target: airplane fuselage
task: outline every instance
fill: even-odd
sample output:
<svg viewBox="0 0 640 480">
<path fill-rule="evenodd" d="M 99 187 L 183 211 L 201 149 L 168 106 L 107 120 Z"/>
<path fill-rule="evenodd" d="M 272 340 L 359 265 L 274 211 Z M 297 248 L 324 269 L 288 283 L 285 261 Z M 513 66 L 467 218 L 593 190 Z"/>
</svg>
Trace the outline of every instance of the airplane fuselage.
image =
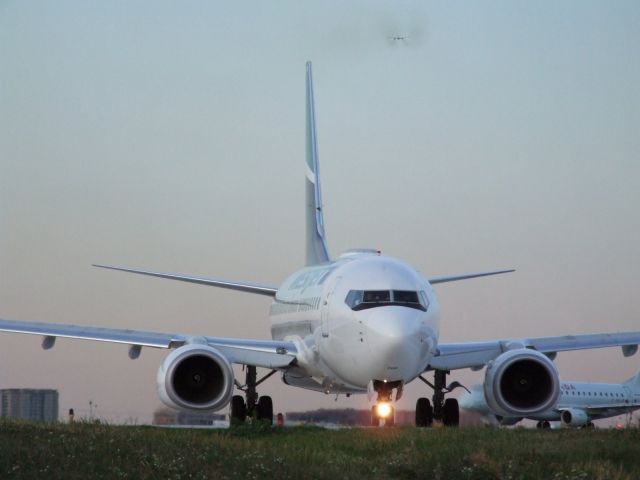
<svg viewBox="0 0 640 480">
<path fill-rule="evenodd" d="M 353 393 L 366 391 L 372 381 L 409 383 L 424 371 L 437 345 L 439 325 L 438 304 L 432 288 L 424 277 L 410 266 L 394 258 L 382 256 L 374 252 L 353 252 L 341 256 L 337 261 L 300 270 L 289 277 L 278 290 L 270 309 L 271 331 L 274 340 L 286 340 L 295 342 L 299 352 L 297 369 L 284 377 L 287 383 L 329 393 Z"/>
<path fill-rule="evenodd" d="M 561 392 L 556 408 L 533 415 L 527 416 L 528 419 L 539 421 L 559 421 L 562 410 L 575 409 L 586 412 L 590 420 L 612 417 L 636 410 L 640 408 L 640 388 L 632 383 L 613 384 L 582 382 L 561 382 L 560 387 Z M 463 395 L 461 399 L 461 406 L 468 410 L 477 412 L 488 416 L 494 414 L 486 403 L 481 385 L 472 387 L 472 393 Z"/>
</svg>

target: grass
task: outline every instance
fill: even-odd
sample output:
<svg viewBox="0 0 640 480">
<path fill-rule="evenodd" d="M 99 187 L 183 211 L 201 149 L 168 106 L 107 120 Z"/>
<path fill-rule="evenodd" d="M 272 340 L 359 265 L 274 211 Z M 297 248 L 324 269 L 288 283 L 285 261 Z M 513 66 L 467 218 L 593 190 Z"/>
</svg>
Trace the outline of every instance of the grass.
<svg viewBox="0 0 640 480">
<path fill-rule="evenodd" d="M 576 430 L 542 431 L 530 429 L 506 429 L 472 428 L 450 429 L 380 428 L 328 430 L 313 427 L 273 428 L 262 425 L 235 427 L 229 430 L 187 429 L 167 429 L 139 426 L 114 426 L 86 423 L 51 425 L 0 420 L 0 478 L 65 478 L 160 478 L 164 479 L 249 478 L 305 479 L 310 478 L 366 478 L 499 479 L 608 480 L 640 478 L 640 430 Z"/>
</svg>

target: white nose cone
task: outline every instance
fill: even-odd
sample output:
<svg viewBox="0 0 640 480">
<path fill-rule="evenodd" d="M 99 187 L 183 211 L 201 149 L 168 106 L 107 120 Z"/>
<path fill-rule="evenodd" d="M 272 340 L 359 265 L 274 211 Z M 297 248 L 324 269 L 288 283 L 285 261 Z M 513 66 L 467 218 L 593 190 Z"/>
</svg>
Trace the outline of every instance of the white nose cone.
<svg viewBox="0 0 640 480">
<path fill-rule="evenodd" d="M 427 332 L 422 321 L 423 312 L 405 307 L 393 306 L 370 309 L 368 317 L 364 322 L 367 330 L 367 336 L 371 353 L 370 372 L 371 380 L 393 381 L 400 380 L 408 381 L 414 378 L 424 370 L 430 342 Z"/>
</svg>

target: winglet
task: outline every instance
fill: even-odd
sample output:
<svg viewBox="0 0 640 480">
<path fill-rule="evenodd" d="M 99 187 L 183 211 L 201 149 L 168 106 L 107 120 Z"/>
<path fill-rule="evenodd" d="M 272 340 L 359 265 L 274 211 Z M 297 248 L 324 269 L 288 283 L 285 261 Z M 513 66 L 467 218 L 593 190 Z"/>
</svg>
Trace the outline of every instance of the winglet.
<svg viewBox="0 0 640 480">
<path fill-rule="evenodd" d="M 315 112 L 311 62 L 306 62 L 306 163 L 307 167 L 306 178 L 306 265 L 313 265 L 325 263 L 330 260 L 325 238 L 324 224 L 320 181 L 315 120 Z"/>
</svg>

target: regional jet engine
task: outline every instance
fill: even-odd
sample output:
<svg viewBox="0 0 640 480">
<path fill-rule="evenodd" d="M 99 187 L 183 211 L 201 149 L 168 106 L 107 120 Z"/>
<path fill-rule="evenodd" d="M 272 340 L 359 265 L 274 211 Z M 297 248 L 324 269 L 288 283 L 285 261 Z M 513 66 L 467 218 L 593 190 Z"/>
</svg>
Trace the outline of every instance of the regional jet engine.
<svg viewBox="0 0 640 480">
<path fill-rule="evenodd" d="M 569 408 L 561 412 L 561 421 L 563 425 L 575 427 L 576 426 L 584 426 L 589 422 L 589 418 L 586 412 L 582 410 Z"/>
<path fill-rule="evenodd" d="M 487 365 L 484 384 L 484 394 L 488 405 L 496 414 L 507 417 L 524 417 L 536 414 L 555 407 L 560 393 L 558 372 L 553 362 L 540 352 L 524 348 L 520 348 L 505 352 Z"/>
<path fill-rule="evenodd" d="M 191 344 L 180 347 L 169 354 L 162 363 L 159 369 L 157 377 L 157 389 L 160 399 L 169 407 L 191 410 L 199 410 L 216 411 L 226 406 L 229 402 L 233 393 L 234 377 L 232 368 L 226 357 L 216 349 L 207 345 Z"/>
</svg>

